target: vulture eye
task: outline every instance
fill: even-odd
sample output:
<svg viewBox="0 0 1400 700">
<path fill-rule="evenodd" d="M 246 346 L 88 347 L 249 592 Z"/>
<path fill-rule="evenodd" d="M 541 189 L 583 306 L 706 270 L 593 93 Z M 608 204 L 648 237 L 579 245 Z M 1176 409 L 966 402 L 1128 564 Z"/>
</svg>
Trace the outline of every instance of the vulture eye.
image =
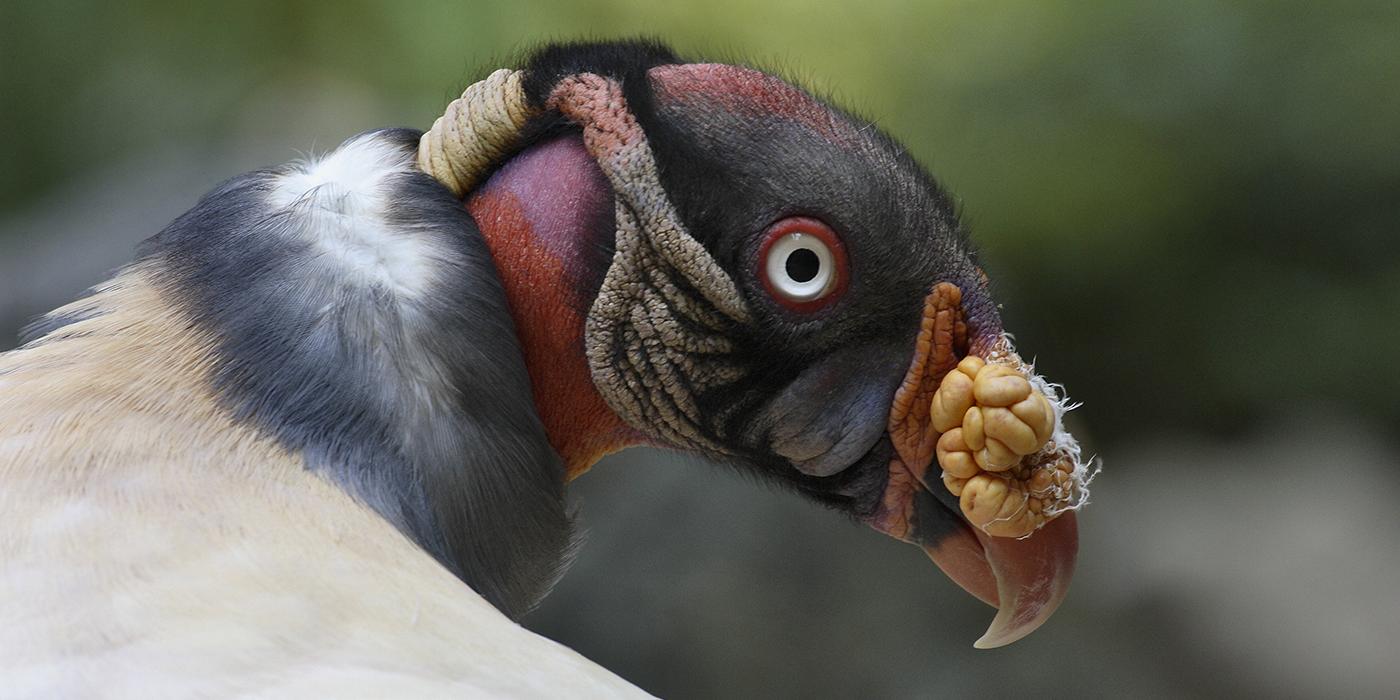
<svg viewBox="0 0 1400 700">
<path fill-rule="evenodd" d="M 826 307 L 839 298 L 847 283 L 847 263 L 844 247 L 834 231 L 819 220 L 807 217 L 789 217 L 769 226 L 759 252 L 758 273 L 768 293 L 786 308 L 800 312 L 810 312 Z"/>
</svg>

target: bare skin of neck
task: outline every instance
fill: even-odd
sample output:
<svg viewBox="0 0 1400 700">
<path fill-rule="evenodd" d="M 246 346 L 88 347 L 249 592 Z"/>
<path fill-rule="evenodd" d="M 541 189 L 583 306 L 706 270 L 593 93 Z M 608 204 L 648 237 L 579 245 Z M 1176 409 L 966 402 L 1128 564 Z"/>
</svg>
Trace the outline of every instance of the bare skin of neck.
<svg viewBox="0 0 1400 700">
<path fill-rule="evenodd" d="M 610 187 L 576 136 L 563 136 L 531 148 L 508 163 L 468 199 L 467 206 L 489 244 L 508 299 L 532 383 L 534 401 L 552 445 L 565 464 L 569 480 L 583 473 L 604 455 L 644 441 L 642 436 L 621 421 L 596 391 L 584 353 L 583 338 L 586 307 L 581 286 L 588 277 L 584 266 L 596 257 L 590 252 L 613 237 L 611 227 L 596 231 L 600 213 L 611 212 L 613 205 Z"/>
</svg>

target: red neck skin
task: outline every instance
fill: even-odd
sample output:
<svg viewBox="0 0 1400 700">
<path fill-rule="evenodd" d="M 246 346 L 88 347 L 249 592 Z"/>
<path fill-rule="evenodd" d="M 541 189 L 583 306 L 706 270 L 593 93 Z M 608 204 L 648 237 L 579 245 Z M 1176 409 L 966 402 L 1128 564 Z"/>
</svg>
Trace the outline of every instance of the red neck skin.
<svg viewBox="0 0 1400 700">
<path fill-rule="evenodd" d="M 545 141 L 514 157 L 468 198 L 467 207 L 484 235 L 503 283 L 532 384 L 533 399 L 554 450 L 562 457 L 569 480 L 587 471 L 602 456 L 646 440 L 641 434 L 627 426 L 606 404 L 593 383 L 586 358 L 583 339 L 589 280 L 601 277 L 588 269 L 599 257 L 596 251 L 609 245 L 615 233 L 609 223 L 614 204 L 610 186 L 576 134 Z"/>
</svg>

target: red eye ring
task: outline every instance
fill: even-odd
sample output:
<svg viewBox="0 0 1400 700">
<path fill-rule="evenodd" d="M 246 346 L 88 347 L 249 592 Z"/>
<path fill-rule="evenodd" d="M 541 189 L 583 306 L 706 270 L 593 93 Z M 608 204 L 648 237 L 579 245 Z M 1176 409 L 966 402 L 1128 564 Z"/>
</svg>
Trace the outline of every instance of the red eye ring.
<svg viewBox="0 0 1400 700">
<path fill-rule="evenodd" d="M 770 225 L 758 250 L 755 273 L 770 297 L 781 306 L 796 313 L 810 313 L 827 308 L 842 297 L 850 281 L 847 255 L 839 236 L 826 224 L 814 218 L 794 215 Z"/>
</svg>

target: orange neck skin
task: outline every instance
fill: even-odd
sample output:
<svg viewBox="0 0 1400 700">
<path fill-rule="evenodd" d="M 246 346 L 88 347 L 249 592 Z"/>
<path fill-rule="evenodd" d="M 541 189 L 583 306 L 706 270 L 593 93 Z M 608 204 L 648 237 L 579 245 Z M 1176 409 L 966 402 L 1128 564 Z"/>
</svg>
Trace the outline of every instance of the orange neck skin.
<svg viewBox="0 0 1400 700">
<path fill-rule="evenodd" d="M 577 135 L 559 137 L 535 146 L 508 162 L 467 200 L 467 207 L 486 239 L 504 287 L 531 380 L 534 403 L 553 447 L 565 464 L 568 481 L 585 472 L 602 456 L 645 441 L 642 435 L 625 424 L 606 404 L 592 381 L 584 349 L 584 325 L 591 279 L 602 276 L 590 272 L 590 265 L 606 265 L 596 251 L 608 249 L 613 236 L 611 212 L 614 205 L 610 187 Z"/>
</svg>

